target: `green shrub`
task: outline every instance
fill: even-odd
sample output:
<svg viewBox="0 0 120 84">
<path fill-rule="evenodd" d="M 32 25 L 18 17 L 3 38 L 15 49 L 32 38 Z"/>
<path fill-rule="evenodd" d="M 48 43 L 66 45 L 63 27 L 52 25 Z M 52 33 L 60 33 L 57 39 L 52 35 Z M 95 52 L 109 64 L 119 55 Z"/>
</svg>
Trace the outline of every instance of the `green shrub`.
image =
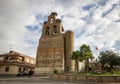
<svg viewBox="0 0 120 84">
<path fill-rule="evenodd" d="M 58 70 L 56 69 L 54 70 L 53 71 L 54 74 L 58 74 Z"/>
<path fill-rule="evenodd" d="M 110 71 L 112 75 L 113 74 L 114 74 L 115 71 L 113 69 Z"/>
</svg>

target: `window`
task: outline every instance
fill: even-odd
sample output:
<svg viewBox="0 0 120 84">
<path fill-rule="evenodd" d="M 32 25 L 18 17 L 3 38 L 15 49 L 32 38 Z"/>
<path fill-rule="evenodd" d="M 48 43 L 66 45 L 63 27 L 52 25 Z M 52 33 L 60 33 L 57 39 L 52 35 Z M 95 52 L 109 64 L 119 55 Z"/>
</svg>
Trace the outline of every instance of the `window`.
<svg viewBox="0 0 120 84">
<path fill-rule="evenodd" d="M 12 60 L 11 59 L 11 56 L 7 56 L 6 59 L 8 61 Z"/>
<path fill-rule="evenodd" d="M 9 72 L 9 67 L 6 67 L 5 70 L 5 72 Z"/>
<path fill-rule="evenodd" d="M 53 18 L 51 18 L 50 23 L 53 23 Z"/>
<path fill-rule="evenodd" d="M 29 59 L 27 59 L 27 63 L 29 63 Z"/>
<path fill-rule="evenodd" d="M 26 68 L 23 68 L 23 71 L 26 71 Z"/>
<path fill-rule="evenodd" d="M 0 61 L 3 61 L 4 58 L 2 57 L 0 57 Z"/>
<path fill-rule="evenodd" d="M 32 64 L 35 64 L 33 63 L 35 62 L 31 61 Z"/>
<path fill-rule="evenodd" d="M 22 62 L 24 62 L 24 57 L 22 57 Z"/>
<path fill-rule="evenodd" d="M 19 67 L 18 72 L 21 72 L 22 71 L 21 67 Z"/>
<path fill-rule="evenodd" d="M 45 34 L 45 35 L 49 35 L 49 27 L 46 27 Z"/>
<path fill-rule="evenodd" d="M 56 34 L 57 33 L 57 29 L 56 25 L 54 25 L 53 32 L 53 34 Z"/>
<path fill-rule="evenodd" d="M 1 71 L 1 66 L 0 68 L 0 73 Z"/>
</svg>

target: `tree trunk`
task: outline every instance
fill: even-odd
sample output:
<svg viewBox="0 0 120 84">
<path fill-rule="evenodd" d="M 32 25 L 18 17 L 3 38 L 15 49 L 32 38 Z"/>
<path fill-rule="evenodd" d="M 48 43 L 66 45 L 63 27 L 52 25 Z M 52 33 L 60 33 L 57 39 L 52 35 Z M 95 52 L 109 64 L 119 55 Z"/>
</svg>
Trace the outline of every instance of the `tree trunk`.
<svg viewBox="0 0 120 84">
<path fill-rule="evenodd" d="M 101 63 L 101 69 L 104 70 L 104 64 Z"/>
<path fill-rule="evenodd" d="M 75 68 L 76 72 L 78 72 L 78 63 L 79 63 L 77 58 L 75 62 L 75 66 L 76 70 Z"/>
<path fill-rule="evenodd" d="M 110 67 L 111 71 L 113 68 L 113 64 L 111 64 Z"/>
</svg>

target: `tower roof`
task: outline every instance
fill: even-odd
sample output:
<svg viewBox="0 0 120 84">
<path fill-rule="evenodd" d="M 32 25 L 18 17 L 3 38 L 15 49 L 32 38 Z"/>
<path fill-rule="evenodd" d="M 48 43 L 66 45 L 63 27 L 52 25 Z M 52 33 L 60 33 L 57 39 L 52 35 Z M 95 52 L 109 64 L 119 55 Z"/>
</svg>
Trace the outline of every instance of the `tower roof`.
<svg viewBox="0 0 120 84">
<path fill-rule="evenodd" d="M 57 17 L 57 13 L 56 12 L 52 12 L 51 15 L 56 15 Z"/>
</svg>

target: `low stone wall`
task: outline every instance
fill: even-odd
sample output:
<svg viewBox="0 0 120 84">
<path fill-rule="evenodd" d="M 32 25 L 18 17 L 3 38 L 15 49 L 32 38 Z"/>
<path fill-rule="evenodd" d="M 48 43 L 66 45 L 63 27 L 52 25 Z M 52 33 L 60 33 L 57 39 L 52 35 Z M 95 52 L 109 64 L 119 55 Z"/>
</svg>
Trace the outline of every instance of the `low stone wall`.
<svg viewBox="0 0 120 84">
<path fill-rule="evenodd" d="M 58 74 L 54 74 L 50 76 L 50 78 L 55 79 L 59 80 L 57 79 L 62 80 L 66 80 L 75 81 L 79 81 L 92 82 L 109 82 L 116 83 L 120 83 L 120 76 L 82 76 L 72 75 Z"/>
</svg>

